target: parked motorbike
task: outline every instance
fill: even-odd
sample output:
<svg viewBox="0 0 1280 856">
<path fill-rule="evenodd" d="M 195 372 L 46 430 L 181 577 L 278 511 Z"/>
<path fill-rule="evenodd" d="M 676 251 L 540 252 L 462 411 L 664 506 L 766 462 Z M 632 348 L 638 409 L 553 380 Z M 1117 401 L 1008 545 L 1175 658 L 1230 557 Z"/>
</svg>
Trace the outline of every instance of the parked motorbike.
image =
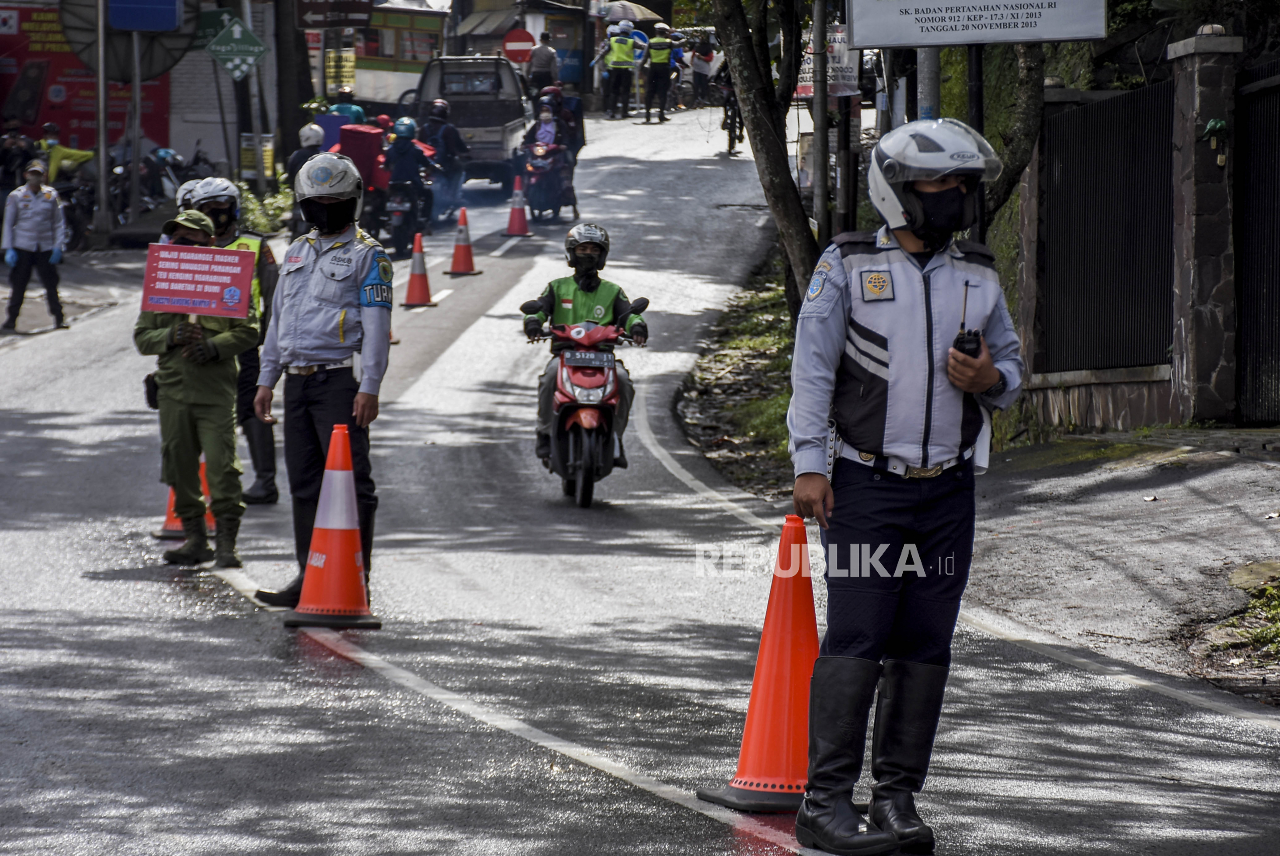
<svg viewBox="0 0 1280 856">
<path fill-rule="evenodd" d="M 559 220 L 564 192 L 564 167 L 566 155 L 564 147 L 553 144 L 536 143 L 525 147 L 527 155 L 525 196 L 533 219 L 539 219 L 544 214 Z"/>
<path fill-rule="evenodd" d="M 619 326 L 598 324 L 588 321 L 574 325 L 550 325 L 548 335 L 535 340 L 551 339 L 558 359 L 550 458 L 545 462 L 550 471 L 560 477 L 564 494 L 574 497 L 578 507 L 587 508 L 592 505 L 595 483 L 609 475 L 621 450 L 620 441 L 614 430 L 614 415 L 620 398 L 613 345 L 620 341 L 630 341 L 630 336 Z M 630 314 L 641 314 L 650 304 L 646 297 L 631 303 Z M 520 306 L 525 315 L 536 314 L 541 308 L 539 301 L 531 300 Z"/>
<path fill-rule="evenodd" d="M 92 227 L 95 193 L 95 172 L 89 169 L 77 168 L 69 170 L 65 168 L 59 172 L 58 179 L 53 186 L 62 200 L 67 233 L 66 251 L 75 251 L 83 248 L 86 232 Z"/>
</svg>

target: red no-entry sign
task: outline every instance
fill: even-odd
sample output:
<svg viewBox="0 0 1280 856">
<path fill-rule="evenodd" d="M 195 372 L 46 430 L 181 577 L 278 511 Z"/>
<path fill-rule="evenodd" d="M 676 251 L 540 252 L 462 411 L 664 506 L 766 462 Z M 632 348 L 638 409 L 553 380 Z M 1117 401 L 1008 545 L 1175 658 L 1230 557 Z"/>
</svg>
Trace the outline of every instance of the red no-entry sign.
<svg viewBox="0 0 1280 856">
<path fill-rule="evenodd" d="M 504 38 L 503 45 L 504 54 L 512 61 L 516 63 L 525 63 L 530 60 L 532 51 L 537 45 L 532 34 L 525 29 L 515 29 L 508 32 Z"/>
</svg>

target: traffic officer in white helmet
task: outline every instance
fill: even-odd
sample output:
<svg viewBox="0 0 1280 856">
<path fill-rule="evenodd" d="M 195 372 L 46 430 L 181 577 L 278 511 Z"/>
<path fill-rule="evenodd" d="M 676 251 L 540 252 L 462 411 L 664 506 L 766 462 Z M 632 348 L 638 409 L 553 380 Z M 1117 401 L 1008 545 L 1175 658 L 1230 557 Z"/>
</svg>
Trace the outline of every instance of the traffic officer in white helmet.
<svg viewBox="0 0 1280 856">
<path fill-rule="evenodd" d="M 1019 393 L 1024 364 L 990 251 L 983 244 L 954 238 L 978 219 L 979 185 L 1000 175 L 1001 163 L 984 137 L 955 119 L 911 122 L 884 135 L 869 163 L 869 196 L 886 225 L 877 232 L 840 234 L 822 256 L 810 281 L 797 323 L 788 423 L 795 474 L 795 513 L 818 519 L 826 552 L 827 628 L 811 683 L 809 772 L 805 800 L 796 817 L 799 843 L 836 853 L 932 853 L 934 832 L 917 814 L 914 798 L 925 782 L 950 664 L 952 637 L 972 558 L 975 468 L 986 468 L 989 412 L 1011 405 Z M 872 701 L 876 707 L 871 756 L 871 796 L 867 819 L 855 810 L 851 794 L 860 776 Z"/>
<path fill-rule="evenodd" d="M 241 352 L 238 357 L 237 406 L 236 420 L 243 432 L 254 469 L 255 481 L 243 494 L 245 504 L 273 504 L 278 501 L 274 433 L 271 425 L 255 418 L 254 403 L 260 371 L 260 346 L 264 340 L 279 272 L 275 258 L 263 235 L 240 227 L 241 201 L 239 188 L 227 178 L 212 177 L 201 180 L 190 192 L 190 205 L 210 218 L 215 227 L 215 246 L 255 252 L 255 259 L 251 298 L 253 309 L 259 319 L 260 336 L 258 346 Z"/>
<path fill-rule="evenodd" d="M 381 245 L 356 225 L 361 212 L 363 183 L 355 164 L 342 154 L 319 153 L 305 163 L 295 179 L 295 193 L 311 231 L 291 244 L 282 266 L 262 355 L 255 404 L 257 417 L 270 424 L 274 386 L 284 373 L 285 457 L 292 496 L 296 555 L 299 575 L 281 591 L 259 591 L 256 598 L 271 605 L 296 606 L 300 595 L 332 430 L 336 424 L 348 425 L 365 575 L 369 575 L 377 498 L 371 472 L 368 425 L 378 417 L 380 386 L 388 365 L 392 302 L 392 265 Z"/>
</svg>

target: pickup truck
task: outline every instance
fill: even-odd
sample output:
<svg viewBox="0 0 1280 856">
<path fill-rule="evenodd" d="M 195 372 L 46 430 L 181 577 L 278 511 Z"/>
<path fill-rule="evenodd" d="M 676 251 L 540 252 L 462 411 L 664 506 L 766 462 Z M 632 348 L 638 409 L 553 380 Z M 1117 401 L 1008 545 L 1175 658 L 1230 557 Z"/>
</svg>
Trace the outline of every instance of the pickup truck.
<svg viewBox="0 0 1280 856">
<path fill-rule="evenodd" d="M 430 61 L 423 70 L 417 89 L 405 92 L 400 100 L 401 115 L 415 115 L 420 126 L 426 123 L 434 99 L 444 98 L 450 105 L 450 122 L 455 125 L 470 148 L 470 154 L 465 163 L 466 179 L 482 179 L 501 184 L 505 196 L 511 196 L 515 177 L 519 168 L 519 149 L 525 129 L 533 120 L 532 106 L 526 97 L 523 78 L 516 66 L 503 57 L 483 57 L 445 56 Z"/>
</svg>

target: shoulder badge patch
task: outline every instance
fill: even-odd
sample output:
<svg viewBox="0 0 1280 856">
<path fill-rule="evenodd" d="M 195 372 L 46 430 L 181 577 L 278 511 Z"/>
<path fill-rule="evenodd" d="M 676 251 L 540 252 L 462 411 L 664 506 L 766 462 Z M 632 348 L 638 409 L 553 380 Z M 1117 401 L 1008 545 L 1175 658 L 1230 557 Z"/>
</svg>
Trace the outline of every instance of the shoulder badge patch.
<svg viewBox="0 0 1280 856">
<path fill-rule="evenodd" d="M 391 283 L 393 276 L 392 266 L 388 257 L 380 251 L 376 255 L 374 264 L 362 285 L 360 302 L 362 306 L 391 309 L 393 296 Z"/>
<path fill-rule="evenodd" d="M 864 301 L 889 300 L 894 300 L 893 284 L 890 272 L 886 271 L 861 271 L 861 282 Z"/>
<path fill-rule="evenodd" d="M 827 275 L 831 268 L 830 264 L 825 261 L 821 261 L 815 268 L 815 273 L 809 284 L 806 295 L 809 300 L 815 299 L 822 293 L 825 283 Z"/>
</svg>

